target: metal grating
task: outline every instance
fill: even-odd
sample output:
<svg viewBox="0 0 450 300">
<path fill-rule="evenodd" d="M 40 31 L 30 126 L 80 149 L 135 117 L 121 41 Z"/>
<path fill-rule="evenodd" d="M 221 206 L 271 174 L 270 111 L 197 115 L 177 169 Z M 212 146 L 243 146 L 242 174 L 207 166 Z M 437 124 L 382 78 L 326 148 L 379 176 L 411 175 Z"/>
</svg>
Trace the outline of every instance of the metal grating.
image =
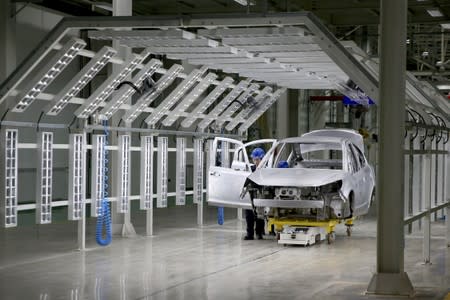
<svg viewBox="0 0 450 300">
<path fill-rule="evenodd" d="M 83 216 L 85 196 L 85 138 L 84 134 L 71 134 L 69 144 L 69 177 L 68 210 L 68 220 L 80 220 Z"/>
<path fill-rule="evenodd" d="M 153 136 L 143 136 L 141 139 L 141 159 L 140 182 L 140 210 L 146 210 L 153 209 L 153 140 L 154 140 Z"/>
<path fill-rule="evenodd" d="M 105 166 L 105 155 L 106 135 L 92 135 L 92 153 L 91 168 L 92 172 L 91 181 L 91 217 L 98 217 L 101 209 L 101 204 L 104 197 L 104 190 Z"/>
<path fill-rule="evenodd" d="M 186 199 L 186 138 L 178 137 L 176 140 L 176 205 L 185 205 Z"/>
<path fill-rule="evenodd" d="M 18 190 L 18 129 L 8 129 L 6 130 L 1 130 L 2 139 L 3 141 L 0 145 L 0 177 L 3 181 L 0 190 L 0 209 L 1 227 L 13 227 L 17 226 Z"/>
<path fill-rule="evenodd" d="M 117 193 L 118 211 L 121 213 L 125 213 L 129 211 L 130 179 L 130 163 L 131 165 L 130 151 L 131 135 L 120 135 L 118 142 L 118 149 L 119 151 L 118 155 L 119 159 L 118 166 L 118 186 Z"/>
<path fill-rule="evenodd" d="M 167 207 L 168 187 L 168 137 L 158 137 L 158 150 L 157 155 L 158 153 L 157 180 L 157 208 Z"/>
<path fill-rule="evenodd" d="M 53 132 L 41 132 L 38 138 L 37 149 L 38 154 L 36 184 L 36 224 L 49 224 L 52 220 L 52 186 L 53 152 Z"/>
</svg>

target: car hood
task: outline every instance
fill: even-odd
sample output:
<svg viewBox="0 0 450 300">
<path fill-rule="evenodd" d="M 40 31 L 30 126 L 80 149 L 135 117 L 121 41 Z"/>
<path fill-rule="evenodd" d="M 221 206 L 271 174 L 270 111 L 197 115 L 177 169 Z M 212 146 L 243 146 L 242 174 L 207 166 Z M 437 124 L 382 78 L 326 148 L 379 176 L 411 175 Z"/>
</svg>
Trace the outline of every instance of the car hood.
<svg viewBox="0 0 450 300">
<path fill-rule="evenodd" d="M 283 169 L 279 168 L 269 168 L 265 169 L 258 169 L 248 176 L 247 184 L 251 181 L 259 185 L 266 186 L 289 186 L 294 187 L 319 186 L 337 181 L 343 179 L 345 176 L 346 172 L 342 170 L 318 169 L 296 168 Z"/>
</svg>

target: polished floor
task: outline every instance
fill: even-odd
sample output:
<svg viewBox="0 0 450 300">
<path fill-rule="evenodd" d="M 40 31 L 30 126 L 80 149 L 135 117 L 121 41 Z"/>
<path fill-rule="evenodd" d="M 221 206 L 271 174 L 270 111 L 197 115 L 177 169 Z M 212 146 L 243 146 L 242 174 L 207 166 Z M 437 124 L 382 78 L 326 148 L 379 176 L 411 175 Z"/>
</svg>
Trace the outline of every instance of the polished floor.
<svg viewBox="0 0 450 300">
<path fill-rule="evenodd" d="M 294 246 L 282 247 L 271 236 L 261 241 L 243 241 L 245 222 L 235 219 L 236 210 L 225 210 L 226 222 L 222 227 L 215 222 L 216 210 L 210 207 L 205 210 L 205 227 L 196 227 L 196 210 L 194 206 L 160 209 L 155 211 L 155 236 L 144 237 L 144 219 L 142 213 L 134 213 L 133 218 L 138 236 L 134 238 L 115 237 L 111 245 L 106 247 L 96 246 L 94 239 L 94 223 L 88 223 L 87 251 L 82 252 L 76 251 L 76 224 L 63 222 L 44 226 L 23 226 L 14 229 L 0 230 L 0 300 L 25 299 L 51 300 L 56 299 L 109 299 L 296 299 L 389 299 L 393 297 L 365 295 L 365 290 L 375 269 L 376 255 L 376 219 L 368 217 L 357 221 L 352 237 L 347 237 L 344 226 L 337 227 L 336 243 L 329 245 L 323 242 L 311 247 Z M 446 247 L 443 221 L 432 224 L 432 265 L 422 265 L 422 241 L 419 233 L 408 234 L 405 244 L 405 268 L 416 290 L 416 299 L 445 299 L 450 297 L 450 248 Z"/>
</svg>

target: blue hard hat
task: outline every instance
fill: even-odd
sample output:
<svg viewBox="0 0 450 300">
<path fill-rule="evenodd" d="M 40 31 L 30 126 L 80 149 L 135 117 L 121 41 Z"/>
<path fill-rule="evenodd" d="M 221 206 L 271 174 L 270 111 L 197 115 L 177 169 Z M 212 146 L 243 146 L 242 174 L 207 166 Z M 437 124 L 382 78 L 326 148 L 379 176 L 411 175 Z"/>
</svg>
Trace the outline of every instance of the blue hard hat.
<svg viewBox="0 0 450 300">
<path fill-rule="evenodd" d="M 289 168 L 289 165 L 287 161 L 281 160 L 283 161 L 279 161 L 277 165 L 277 168 Z"/>
<path fill-rule="evenodd" d="M 256 158 L 262 159 L 264 157 L 265 153 L 265 151 L 261 148 L 258 147 L 258 148 L 253 149 L 252 153 L 251 154 L 251 158 L 255 159 Z"/>
</svg>

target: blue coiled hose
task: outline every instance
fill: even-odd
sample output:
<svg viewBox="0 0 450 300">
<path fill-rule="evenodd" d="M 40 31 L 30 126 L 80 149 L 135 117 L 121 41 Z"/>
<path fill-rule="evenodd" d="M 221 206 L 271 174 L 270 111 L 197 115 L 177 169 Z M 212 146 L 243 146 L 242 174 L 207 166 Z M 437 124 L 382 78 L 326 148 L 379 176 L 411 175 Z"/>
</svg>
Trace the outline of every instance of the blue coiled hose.
<svg viewBox="0 0 450 300">
<path fill-rule="evenodd" d="M 110 245 L 112 238 L 112 228 L 111 223 L 110 208 L 108 200 L 108 150 L 106 149 L 108 144 L 108 139 L 107 120 L 103 121 L 105 135 L 104 154 L 104 179 L 103 177 L 104 185 L 104 189 L 102 201 L 97 220 L 96 233 L 96 240 L 99 245 L 103 246 Z M 103 239 L 103 226 L 105 226 L 105 231 L 106 235 Z"/>
</svg>

